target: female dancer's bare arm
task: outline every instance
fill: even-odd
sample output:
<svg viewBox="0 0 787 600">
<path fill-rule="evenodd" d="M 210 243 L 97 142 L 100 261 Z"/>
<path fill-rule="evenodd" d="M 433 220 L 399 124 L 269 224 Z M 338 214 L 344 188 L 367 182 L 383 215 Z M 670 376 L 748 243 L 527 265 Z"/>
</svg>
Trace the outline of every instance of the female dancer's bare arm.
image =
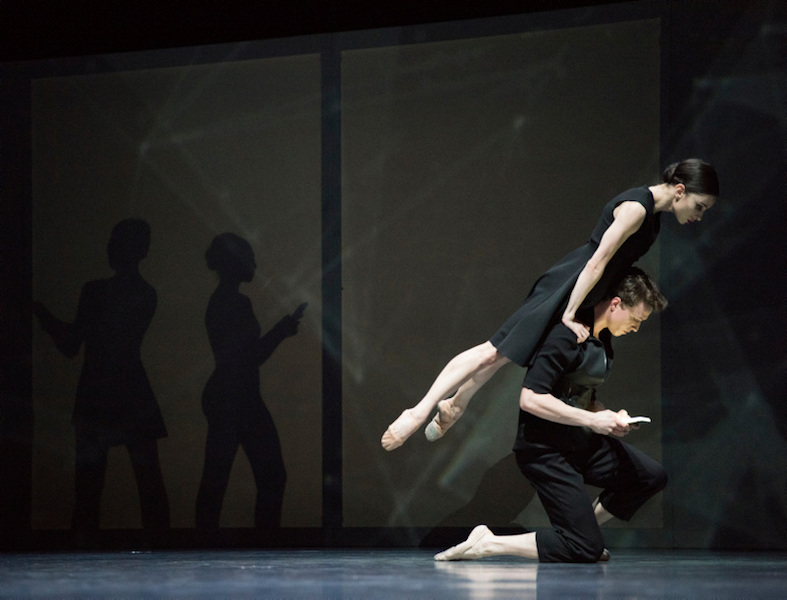
<svg viewBox="0 0 787 600">
<path fill-rule="evenodd" d="M 633 233 L 637 231 L 644 221 L 646 214 L 645 207 L 636 202 L 629 201 L 621 203 L 615 210 L 613 222 L 603 235 L 598 247 L 581 272 L 569 297 L 569 301 L 562 317 L 562 322 L 577 335 L 578 344 L 589 338 L 589 329 L 583 324 L 575 321 L 576 312 L 588 294 L 598 282 L 610 260 L 622 245 Z"/>
<path fill-rule="evenodd" d="M 457 397 L 447 400 L 435 417 L 435 424 L 427 434 L 429 441 L 439 439 L 458 418 L 472 395 L 499 368 L 510 361 L 498 352 L 490 342 L 486 342 L 462 353 L 450 361 L 439 375 L 425 397 L 414 407 L 406 410 L 388 427 L 381 440 L 383 448 L 390 451 L 402 445 L 420 426 L 438 403 L 452 393 L 457 392 Z M 585 266 L 574 286 L 567 308 L 563 316 L 563 322 L 577 335 L 579 343 L 589 337 L 589 330 L 581 323 L 574 321 L 576 311 L 589 292 L 599 280 L 610 259 L 620 247 L 644 222 L 646 211 L 641 204 L 629 201 L 622 203 L 615 209 L 613 222 L 602 237 L 598 248 Z M 481 376 L 477 381 L 472 380 L 473 376 Z"/>
</svg>

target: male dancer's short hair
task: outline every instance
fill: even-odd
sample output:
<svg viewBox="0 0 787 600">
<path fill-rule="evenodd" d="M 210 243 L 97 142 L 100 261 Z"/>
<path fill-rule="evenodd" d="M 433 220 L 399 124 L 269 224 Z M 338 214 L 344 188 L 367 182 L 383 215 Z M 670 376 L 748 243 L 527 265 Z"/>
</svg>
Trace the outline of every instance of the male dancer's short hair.
<svg viewBox="0 0 787 600">
<path fill-rule="evenodd" d="M 625 307 L 630 308 L 635 307 L 641 302 L 647 305 L 656 313 L 663 311 L 669 303 L 654 281 L 643 271 L 636 267 L 629 267 L 619 281 L 617 285 L 612 287 L 606 299 L 610 299 L 614 297 L 619 297 Z"/>
</svg>

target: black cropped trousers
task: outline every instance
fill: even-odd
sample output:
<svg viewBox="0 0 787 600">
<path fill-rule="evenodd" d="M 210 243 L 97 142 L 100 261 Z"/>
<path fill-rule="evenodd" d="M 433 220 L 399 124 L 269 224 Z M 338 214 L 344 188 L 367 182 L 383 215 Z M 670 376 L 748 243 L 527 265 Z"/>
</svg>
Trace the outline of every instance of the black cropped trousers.
<svg viewBox="0 0 787 600">
<path fill-rule="evenodd" d="M 604 550 L 604 540 L 594 513 L 593 503 L 585 488 L 585 484 L 603 488 L 599 498 L 603 507 L 614 516 L 627 521 L 646 501 L 664 488 L 667 482 L 666 472 L 659 463 L 644 453 L 614 437 L 598 435 L 585 428 L 551 424 L 545 431 L 529 430 L 518 440 L 515 452 L 519 468 L 535 488 L 551 522 L 552 529 L 535 533 L 540 562 L 596 562 Z"/>
</svg>

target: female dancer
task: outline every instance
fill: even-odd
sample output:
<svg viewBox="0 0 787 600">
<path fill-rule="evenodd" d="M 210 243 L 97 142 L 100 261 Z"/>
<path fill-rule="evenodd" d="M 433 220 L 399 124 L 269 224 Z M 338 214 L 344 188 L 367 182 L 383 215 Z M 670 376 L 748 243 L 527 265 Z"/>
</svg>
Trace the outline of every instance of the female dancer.
<svg viewBox="0 0 787 600">
<path fill-rule="evenodd" d="M 588 328 L 575 319 L 578 309 L 598 303 L 608 286 L 649 249 L 659 234 L 661 212 L 673 213 L 680 225 L 701 221 L 704 213 L 713 206 L 719 191 L 718 177 L 712 166 L 699 159 L 694 158 L 670 165 L 662 175 L 662 184 L 629 189 L 607 203 L 588 242 L 563 258 L 538 279 L 520 309 L 486 342 L 457 355 L 446 365 L 422 400 L 416 406 L 405 410 L 388 428 L 381 438 L 382 447 L 389 451 L 399 447 L 424 423 L 436 405 L 439 410 L 425 431 L 430 442 L 439 439 L 461 416 L 474 393 L 504 365 L 511 362 L 527 367 L 542 339 L 552 325 L 560 320 L 576 334 L 579 344 L 589 336 Z"/>
</svg>

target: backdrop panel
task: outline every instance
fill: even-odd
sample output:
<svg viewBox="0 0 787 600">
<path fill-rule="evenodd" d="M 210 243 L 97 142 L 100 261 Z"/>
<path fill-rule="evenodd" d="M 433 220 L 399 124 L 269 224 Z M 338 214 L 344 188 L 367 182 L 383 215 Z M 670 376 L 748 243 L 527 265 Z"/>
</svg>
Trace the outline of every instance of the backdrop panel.
<svg viewBox="0 0 787 600">
<path fill-rule="evenodd" d="M 204 255 L 214 235 L 229 230 L 251 243 L 258 269 L 252 282 L 242 286 L 264 333 L 304 301 L 309 303 L 296 337 L 285 340 L 260 370 L 261 394 L 277 428 L 288 475 L 282 521 L 284 526 L 321 526 L 321 303 L 320 72 L 318 55 L 235 61 L 233 48 L 221 63 L 132 70 L 121 68 L 135 61 L 112 57 L 81 67 L 102 72 L 41 78 L 33 80 L 33 244 L 34 296 L 63 321 L 73 321 L 83 283 L 112 275 L 107 262 L 107 242 L 114 224 L 130 216 L 147 220 L 152 230 L 150 253 L 141 264 L 142 276 L 157 290 L 158 308 L 143 341 L 141 357 L 170 435 L 158 443 L 174 527 L 193 527 L 195 498 L 202 468 L 206 431 L 200 396 L 215 365 L 205 326 L 205 310 L 218 279 L 207 267 Z M 70 420 L 82 359 L 69 360 L 59 353 L 49 337 L 34 324 L 33 369 L 36 422 L 34 457 L 33 527 L 41 529 L 68 528 L 73 500 L 73 430 Z M 102 509 L 102 527 L 120 529 L 139 526 L 138 496 L 126 451 L 120 446 L 111 451 Z M 247 527 L 253 524 L 254 484 L 248 462 L 240 451 L 233 467 L 221 522 L 225 527 Z M 192 59 L 204 60 L 196 48 Z"/>
<path fill-rule="evenodd" d="M 389 422 L 420 399 L 442 367 L 456 353 L 486 340 L 519 305 L 533 283 L 548 266 L 587 239 L 604 203 L 621 190 L 659 181 L 659 20 L 641 20 L 445 41 L 349 50 L 342 54 L 344 401 L 344 525 L 362 527 L 432 527 L 468 502 L 485 472 L 510 452 L 516 428 L 519 391 L 524 370 L 507 366 L 475 397 L 463 419 L 440 441 L 430 445 L 420 432 L 392 454 L 381 450 L 379 439 Z M 653 416 L 654 425 L 633 434 L 629 440 L 658 459 L 660 452 L 659 324 L 653 317 L 638 335 L 618 340 L 614 375 L 599 393 L 606 405 Z M 660 500 L 654 500 L 631 523 L 632 528 L 661 526 Z M 518 486 L 521 474 L 508 468 L 494 486 Z M 652 249 L 643 266 L 658 277 L 658 250 Z M 527 525 L 545 524 L 540 508 L 522 518 Z"/>
</svg>

